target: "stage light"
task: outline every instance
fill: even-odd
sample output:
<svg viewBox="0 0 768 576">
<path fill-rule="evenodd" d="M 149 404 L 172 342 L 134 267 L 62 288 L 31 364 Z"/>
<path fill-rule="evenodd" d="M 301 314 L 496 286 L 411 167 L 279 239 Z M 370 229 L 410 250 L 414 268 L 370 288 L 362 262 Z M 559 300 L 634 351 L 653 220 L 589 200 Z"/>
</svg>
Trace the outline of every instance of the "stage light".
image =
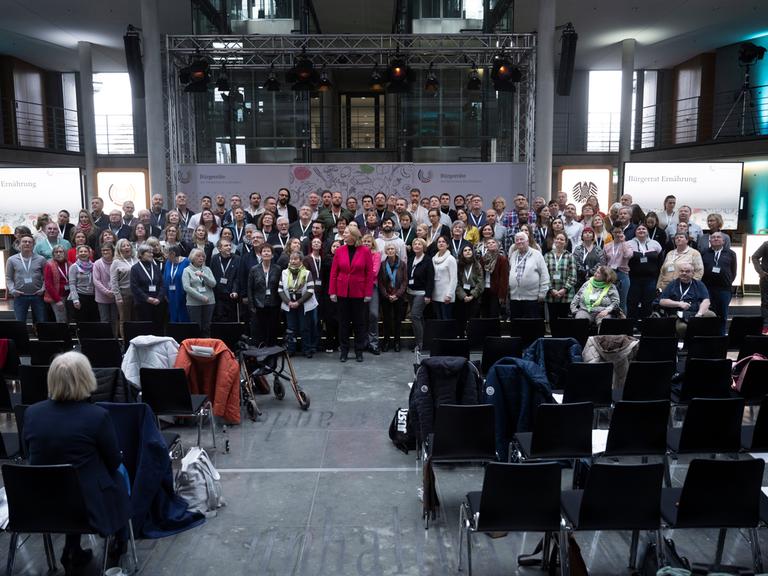
<svg viewBox="0 0 768 576">
<path fill-rule="evenodd" d="M 433 64 L 430 64 L 430 67 L 427 76 L 424 88 L 425 92 L 436 93 L 439 89 L 439 83 L 435 74 L 433 70 Z"/>
<path fill-rule="evenodd" d="M 753 65 L 757 60 L 762 60 L 766 52 L 766 48 L 761 46 L 755 45 L 754 43 L 748 42 L 740 45 L 738 54 L 739 62 L 743 65 Z"/>
<path fill-rule="evenodd" d="M 318 92 L 329 92 L 332 88 L 332 84 L 329 79 L 324 65 L 322 71 L 321 69 L 320 77 L 318 85 Z"/>
<path fill-rule="evenodd" d="M 522 78 L 522 74 L 519 68 L 512 64 L 503 53 L 494 56 L 491 72 L 491 79 L 494 85 L 495 90 L 500 91 L 514 91 L 516 88 L 516 84 L 520 82 Z"/>
<path fill-rule="evenodd" d="M 275 92 L 280 90 L 280 83 L 278 79 L 277 80 L 277 75 L 274 69 L 274 64 L 270 67 L 270 71 L 264 85 L 266 90 L 269 91 Z"/>
<path fill-rule="evenodd" d="M 186 85 L 183 91 L 191 93 L 199 93 L 207 91 L 210 80 L 210 71 L 208 61 L 204 58 L 198 56 L 192 61 L 188 67 L 184 68 L 179 71 L 179 80 Z"/>
<path fill-rule="evenodd" d="M 311 91 L 316 89 L 319 82 L 319 76 L 311 60 L 307 57 L 305 53 L 302 53 L 293 66 L 286 74 L 286 81 L 292 82 L 292 90 L 297 91 Z"/>
<path fill-rule="evenodd" d="M 378 69 L 378 65 L 375 65 L 370 77 L 369 82 L 369 87 L 372 91 L 377 92 L 384 92 L 384 79 L 381 73 Z"/>
<path fill-rule="evenodd" d="M 227 71 L 226 66 L 222 66 L 222 68 L 219 73 L 216 81 L 216 85 L 217 91 L 222 93 L 226 92 L 227 94 L 230 90 L 230 87 L 228 75 Z"/>
<path fill-rule="evenodd" d="M 482 80 L 479 73 L 477 68 L 474 65 L 470 72 L 467 83 L 466 87 L 467 91 L 477 91 L 481 90 L 482 84 Z"/>
<path fill-rule="evenodd" d="M 394 93 L 401 93 L 408 92 L 409 90 L 410 71 L 404 59 L 397 57 L 390 62 L 387 73 L 388 86 L 387 87 L 387 92 Z"/>
</svg>

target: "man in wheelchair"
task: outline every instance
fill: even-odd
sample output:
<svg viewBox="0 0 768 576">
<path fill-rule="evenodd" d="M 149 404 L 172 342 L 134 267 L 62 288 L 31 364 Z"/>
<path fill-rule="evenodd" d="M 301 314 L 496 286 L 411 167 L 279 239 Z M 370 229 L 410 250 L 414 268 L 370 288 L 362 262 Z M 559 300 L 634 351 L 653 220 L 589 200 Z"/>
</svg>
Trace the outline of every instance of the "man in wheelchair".
<svg viewBox="0 0 768 576">
<path fill-rule="evenodd" d="M 674 315 L 678 318 L 676 326 L 678 336 L 682 338 L 685 334 L 688 320 L 693 317 L 714 317 L 715 315 L 710 309 L 710 302 L 708 290 L 702 282 L 693 278 L 694 269 L 692 263 L 684 262 L 678 265 L 676 278 L 668 284 L 654 303 L 657 308 L 659 315 Z"/>
</svg>

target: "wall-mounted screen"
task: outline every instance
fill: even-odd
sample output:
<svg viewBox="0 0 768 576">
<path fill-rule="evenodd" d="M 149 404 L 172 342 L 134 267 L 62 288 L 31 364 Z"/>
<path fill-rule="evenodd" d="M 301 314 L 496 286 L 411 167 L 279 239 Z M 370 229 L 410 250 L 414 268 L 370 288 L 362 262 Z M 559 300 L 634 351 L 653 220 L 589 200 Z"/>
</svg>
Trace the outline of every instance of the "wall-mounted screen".
<svg viewBox="0 0 768 576">
<path fill-rule="evenodd" d="M 623 192 L 632 196 L 634 203 L 639 204 L 644 211 L 662 212 L 664 199 L 668 195 L 676 196 L 676 208 L 686 204 L 692 208 L 692 220 L 704 229 L 708 228 L 706 222 L 707 214 L 715 212 L 722 215 L 725 229 L 733 230 L 737 228 L 740 203 L 743 165 L 741 162 L 681 163 L 626 162 L 624 171 Z"/>
</svg>

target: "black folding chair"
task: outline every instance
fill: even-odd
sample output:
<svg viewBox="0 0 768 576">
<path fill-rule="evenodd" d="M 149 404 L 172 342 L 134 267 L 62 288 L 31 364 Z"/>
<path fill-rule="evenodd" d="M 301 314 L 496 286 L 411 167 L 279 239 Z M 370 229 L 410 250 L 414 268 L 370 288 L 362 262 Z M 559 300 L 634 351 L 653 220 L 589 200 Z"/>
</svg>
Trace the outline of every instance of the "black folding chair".
<svg viewBox="0 0 768 576">
<path fill-rule="evenodd" d="M 686 358 L 689 360 L 694 358 L 707 359 L 722 359 L 727 357 L 728 349 L 728 336 L 696 336 L 690 339 Z"/>
<path fill-rule="evenodd" d="M 538 406 L 532 432 L 517 432 L 510 446 L 510 458 L 520 460 L 543 459 L 567 459 L 592 458 L 592 436 L 593 406 L 591 402 L 567 404 L 542 404 Z"/>
<path fill-rule="evenodd" d="M 591 324 L 589 320 L 585 318 L 555 318 L 550 320 L 550 330 L 552 338 L 574 338 L 584 347 L 590 334 Z"/>
<path fill-rule="evenodd" d="M 639 341 L 637 354 L 635 359 L 639 361 L 669 361 L 676 362 L 678 351 L 678 341 L 676 337 L 648 337 L 642 336 Z"/>
<path fill-rule="evenodd" d="M 0 322 L 0 338 L 4 338 L 15 341 L 17 351 L 19 355 L 25 356 L 29 356 L 29 335 L 26 323 L 14 320 L 4 320 Z"/>
<path fill-rule="evenodd" d="M 469 343 L 470 350 L 477 351 L 482 350 L 486 339 L 490 337 L 501 337 L 501 328 L 499 318 L 471 318 L 468 323 L 467 330 L 467 339 Z"/>
<path fill-rule="evenodd" d="M 54 357 L 70 349 L 64 341 L 49 341 L 33 340 L 29 342 L 30 356 L 30 361 L 32 365 L 49 365 L 52 361 Z"/>
<path fill-rule="evenodd" d="M 69 465 L 39 466 L 4 464 L 1 469 L 8 502 L 9 523 L 6 530 L 11 533 L 7 566 L 7 575 L 12 574 L 20 534 L 42 534 L 47 562 L 50 572 L 57 569 L 51 534 L 93 534 L 95 530 L 90 526 L 85 500 L 89 496 L 82 492 L 76 467 Z M 134 567 L 138 571 L 138 565 L 132 523 L 128 517 L 129 537 Z M 105 536 L 103 562 L 101 570 L 102 574 L 106 572 L 109 546 L 114 534 Z"/>
<path fill-rule="evenodd" d="M 0 338 L 0 340 L 5 340 L 6 346 L 6 356 L 4 365 L 0 369 L 0 381 L 7 380 L 18 380 L 18 369 L 21 364 L 21 360 L 15 341 L 4 338 Z"/>
<path fill-rule="evenodd" d="M 572 363 L 564 379 L 564 392 L 563 403 L 567 404 L 583 402 L 592 402 L 596 409 L 609 407 L 612 403 L 613 364 L 608 362 L 594 363 L 580 363 Z"/>
<path fill-rule="evenodd" d="M 757 336 L 762 335 L 763 321 L 762 315 L 734 315 L 731 320 L 728 332 L 729 344 L 729 349 L 734 350 L 739 350 L 744 342 L 745 337 L 750 335 Z"/>
<path fill-rule="evenodd" d="M 563 514 L 570 529 L 576 531 L 632 530 L 629 567 L 635 569 L 636 563 L 640 530 L 655 533 L 658 551 L 663 543 L 660 527 L 660 507 L 664 467 L 662 463 L 646 464 L 616 464 L 596 463 L 591 466 L 584 490 L 564 490 L 561 495 L 561 502 Z M 562 541 L 562 546 L 567 548 L 567 537 Z"/>
<path fill-rule="evenodd" d="M 683 404 L 694 398 L 729 398 L 734 395 L 731 388 L 732 380 L 732 361 L 728 359 L 707 359 L 693 358 L 686 361 L 686 370 L 683 376 L 679 391 L 672 391 L 671 399 L 674 403 Z"/>
<path fill-rule="evenodd" d="M 19 371 L 21 387 L 21 394 L 20 399 L 22 404 L 29 405 L 48 399 L 48 393 L 47 378 L 49 366 L 45 365 L 21 365 Z"/>
<path fill-rule="evenodd" d="M 162 335 L 160 334 L 156 334 L 155 326 L 153 322 L 128 321 L 123 323 L 123 330 L 124 350 L 128 349 L 130 341 L 137 336 L 152 335 Z"/>
<path fill-rule="evenodd" d="M 107 322 L 78 322 L 77 325 L 78 340 L 82 341 L 84 339 L 113 339 L 117 336 L 113 333 L 112 324 Z"/>
<path fill-rule="evenodd" d="M 750 335 L 745 336 L 742 344 L 739 349 L 738 360 L 751 355 L 758 354 L 768 357 L 768 335 L 760 335 L 758 336 Z"/>
<path fill-rule="evenodd" d="M 182 323 L 168 323 L 166 327 L 166 336 L 173 338 L 180 344 L 183 340 L 193 338 L 201 338 L 201 332 L 199 324 L 192 322 L 184 322 Z"/>
<path fill-rule="evenodd" d="M 13 413 L 13 407 L 21 402 L 21 393 L 12 393 L 10 388 L 4 380 L 0 379 L 0 413 L 4 413 L 8 414 Z M 18 369 L 15 377 L 18 377 Z"/>
<path fill-rule="evenodd" d="M 632 336 L 633 332 L 633 324 L 631 319 L 625 318 L 617 318 L 605 317 L 600 323 L 598 331 L 598 334 L 603 335 L 625 335 Z"/>
<path fill-rule="evenodd" d="M 522 357 L 523 346 L 520 338 L 498 337 L 489 337 L 484 341 L 482 352 L 481 367 L 481 371 L 483 375 L 487 374 L 491 367 L 499 360 L 506 357 Z"/>
<path fill-rule="evenodd" d="M 19 454 L 22 459 L 26 459 L 27 457 L 23 441 L 23 434 L 25 415 L 28 405 L 24 404 L 16 404 L 13 411 L 15 419 L 17 436 L 19 439 Z"/>
<path fill-rule="evenodd" d="M 684 347 L 688 348 L 692 339 L 697 336 L 719 336 L 721 333 L 721 319 L 716 317 L 698 317 L 694 316 L 688 320 L 687 325 L 684 343 Z"/>
<path fill-rule="evenodd" d="M 455 338 L 458 330 L 457 324 L 455 320 L 427 319 L 425 323 L 422 346 L 422 350 L 431 351 L 432 343 L 434 339 L 446 339 Z"/>
<path fill-rule="evenodd" d="M 747 366 L 738 394 L 746 400 L 748 404 L 753 405 L 761 402 L 764 397 L 768 394 L 768 360 L 752 359 Z"/>
<path fill-rule="evenodd" d="M 430 516 L 434 516 L 438 503 L 426 494 L 431 490 L 427 484 L 427 478 L 433 475 L 432 469 L 436 464 L 475 463 L 484 464 L 497 459 L 495 447 L 495 418 L 493 406 L 488 404 L 468 405 L 441 404 L 437 409 L 433 434 L 428 437 L 423 447 L 423 460 L 424 470 L 422 477 L 425 483 L 423 487 L 425 495 L 423 505 L 424 526 L 428 529 Z"/>
<path fill-rule="evenodd" d="M 768 396 L 764 396 L 760 403 L 759 411 L 754 425 L 743 425 L 741 431 L 741 437 L 742 447 L 744 451 L 761 453 L 768 452 Z"/>
<path fill-rule="evenodd" d="M 102 339 L 80 339 L 81 352 L 89 359 L 93 368 L 106 368 L 121 367 L 123 358 L 122 351 L 119 341 L 115 338 L 106 338 Z"/>
<path fill-rule="evenodd" d="M 472 533 L 509 532 L 542 532 L 546 533 L 545 542 L 549 542 L 549 535 L 561 531 L 560 509 L 561 471 L 558 463 L 552 462 L 517 464 L 491 462 L 486 466 L 482 490 L 468 493 L 464 502 L 460 505 L 459 526 L 458 569 L 462 569 L 462 543 L 466 535 L 468 575 L 472 575 Z M 545 546 L 543 557 L 546 569 L 549 546 Z M 561 546 L 560 553 L 561 566 L 565 563 L 564 550 Z"/>
<path fill-rule="evenodd" d="M 65 323 L 51 322 L 39 322 L 36 327 L 37 336 L 39 340 L 54 341 L 64 341 L 69 348 L 72 348 L 73 346 L 69 324 Z"/>
<path fill-rule="evenodd" d="M 242 336 L 248 333 L 248 330 L 244 323 L 240 322 L 225 323 L 223 322 L 212 322 L 210 326 L 211 338 L 222 340 L 233 353 L 237 355 L 239 348 L 238 344 Z"/>
<path fill-rule="evenodd" d="M 640 325 L 641 338 L 652 337 L 656 337 L 673 338 L 677 339 L 676 324 L 677 317 L 673 316 L 666 316 L 662 317 L 648 317 L 641 320 Z"/>
<path fill-rule="evenodd" d="M 668 527 L 675 530 L 686 528 L 705 529 L 718 527 L 719 533 L 714 565 L 721 566 L 726 534 L 728 527 L 749 530 L 754 572 L 762 572 L 762 562 L 757 531 L 760 513 L 761 487 L 765 463 L 762 459 L 736 460 L 720 460 L 694 459 L 690 464 L 682 488 L 666 488 L 662 489 L 661 510 L 662 518 Z"/>
<path fill-rule="evenodd" d="M 523 345 L 523 349 L 527 347 L 538 339 L 544 337 L 546 332 L 545 322 L 543 318 L 511 318 L 509 322 L 509 332 L 510 336 L 520 338 Z"/>
<path fill-rule="evenodd" d="M 140 377 L 142 393 L 141 400 L 151 407 L 156 416 L 193 417 L 197 418 L 197 446 L 201 446 L 201 440 L 203 421 L 204 416 L 210 416 L 210 422 L 213 446 L 214 450 L 216 446 L 215 426 L 211 403 L 206 395 L 191 394 L 189 390 L 185 372 L 182 368 L 162 369 L 140 368 Z"/>
<path fill-rule="evenodd" d="M 448 339 L 436 338 L 432 340 L 430 351 L 430 357 L 445 356 L 457 356 L 469 359 L 470 355 L 470 348 L 467 339 Z"/>
<path fill-rule="evenodd" d="M 667 426 L 669 418 L 670 402 L 666 400 L 654 400 L 652 401 L 620 401 L 615 404 L 612 414 L 605 449 L 600 455 L 607 458 L 615 458 L 631 456 L 664 456 L 667 448 Z"/>
<path fill-rule="evenodd" d="M 669 400 L 671 395 L 671 382 L 676 370 L 675 362 L 671 361 L 659 361 L 653 362 L 641 361 L 630 362 L 623 389 L 620 396 L 622 400 L 629 401 Z"/>
</svg>

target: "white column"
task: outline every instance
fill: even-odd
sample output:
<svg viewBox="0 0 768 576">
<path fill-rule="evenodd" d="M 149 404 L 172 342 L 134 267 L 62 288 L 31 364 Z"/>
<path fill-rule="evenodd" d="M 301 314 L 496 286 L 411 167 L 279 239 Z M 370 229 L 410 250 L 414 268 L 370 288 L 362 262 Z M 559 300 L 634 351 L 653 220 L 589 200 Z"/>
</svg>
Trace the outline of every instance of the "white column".
<svg viewBox="0 0 768 576">
<path fill-rule="evenodd" d="M 160 33 L 158 22 L 158 9 L 157 0 L 141 0 L 141 21 L 143 45 L 143 67 L 144 73 L 147 151 L 150 188 L 150 196 L 158 192 L 165 198 L 165 205 L 170 206 L 166 174 L 165 123 L 163 105 L 163 92 Z"/>
<path fill-rule="evenodd" d="M 85 159 L 85 183 L 86 199 L 89 200 L 97 195 L 95 174 L 96 164 L 96 138 L 92 66 L 91 43 L 80 41 L 78 45 L 79 68 L 80 110 L 80 120 L 82 124 L 83 148 Z M 88 201 L 85 206 L 90 206 Z"/>
<path fill-rule="evenodd" d="M 554 93 L 554 46 L 556 5 L 554 0 L 540 0 L 539 5 L 537 31 L 536 67 L 535 154 L 535 179 L 536 195 L 547 199 L 551 198 L 552 172 Z"/>
<path fill-rule="evenodd" d="M 619 142 L 619 196 L 623 191 L 623 185 L 624 163 L 630 160 L 631 140 L 632 112 L 633 80 L 634 69 L 635 39 L 626 39 L 622 41 L 622 65 L 621 88 L 621 101 L 620 108 L 621 112 Z"/>
</svg>

